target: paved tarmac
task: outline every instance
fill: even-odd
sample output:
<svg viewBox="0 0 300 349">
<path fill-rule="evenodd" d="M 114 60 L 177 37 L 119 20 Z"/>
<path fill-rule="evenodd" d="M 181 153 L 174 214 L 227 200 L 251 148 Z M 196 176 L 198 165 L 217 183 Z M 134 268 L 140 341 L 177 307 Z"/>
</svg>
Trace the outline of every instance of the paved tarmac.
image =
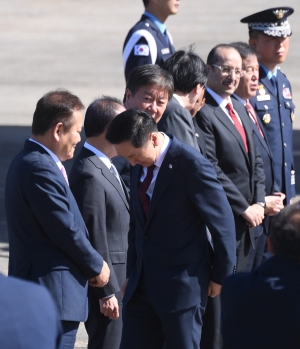
<svg viewBox="0 0 300 349">
<path fill-rule="evenodd" d="M 105 94 L 122 98 L 125 87 L 121 52 L 124 38 L 129 29 L 139 18 L 143 10 L 142 0 L 115 0 L 110 2 L 103 0 L 12 0 L 0 2 L 0 104 L 1 108 L 0 119 L 0 271 L 7 275 L 8 255 L 8 243 L 4 207 L 4 184 L 8 166 L 12 158 L 22 147 L 25 139 L 30 136 L 30 125 L 37 100 L 49 90 L 61 87 L 68 89 L 79 96 L 87 106 L 95 97 Z M 173 36 L 176 48 L 183 48 L 194 42 L 198 52 L 205 62 L 208 53 L 213 46 L 222 42 L 247 41 L 247 26 L 238 22 L 242 17 L 272 6 L 288 5 L 295 8 L 295 14 L 289 19 L 293 32 L 291 39 L 290 52 L 286 62 L 282 66 L 282 70 L 289 78 L 293 87 L 293 97 L 296 105 L 300 107 L 300 85 L 299 72 L 300 50 L 300 4 L 298 0 L 291 0 L 287 3 L 276 0 L 271 2 L 266 0 L 212 0 L 208 2 L 196 0 L 182 1 L 178 15 L 168 18 L 167 25 Z M 294 152 L 296 167 L 297 193 L 300 194 L 300 128 L 300 118 L 296 118 L 294 128 Z M 88 338 L 82 326 L 77 337 L 76 348 L 86 348 Z M 71 161 L 65 167 L 70 168 Z"/>
</svg>

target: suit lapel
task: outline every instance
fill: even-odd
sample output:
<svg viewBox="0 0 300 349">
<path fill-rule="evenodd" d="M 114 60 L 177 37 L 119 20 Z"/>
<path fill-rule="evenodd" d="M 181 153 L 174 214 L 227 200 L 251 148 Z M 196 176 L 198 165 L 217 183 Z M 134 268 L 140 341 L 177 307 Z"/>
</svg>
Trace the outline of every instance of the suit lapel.
<svg viewBox="0 0 300 349">
<path fill-rule="evenodd" d="M 271 82 L 268 78 L 265 71 L 261 66 L 259 71 L 260 75 L 260 81 L 268 91 L 271 94 L 277 99 L 277 95 L 275 93 L 273 86 Z M 278 85 L 277 88 L 278 90 Z"/>
<path fill-rule="evenodd" d="M 241 149 L 245 156 L 247 160 L 248 161 L 249 161 L 248 154 L 247 154 L 243 140 L 240 135 L 236 128 L 229 118 L 224 112 L 220 106 L 217 106 L 215 109 L 215 114 L 220 121 L 233 135 L 237 140 L 239 144 Z M 246 132 L 246 134 L 248 140 L 248 135 Z"/>
<path fill-rule="evenodd" d="M 129 205 L 128 200 L 120 185 L 120 184 L 117 179 L 113 174 L 107 167 L 99 158 L 99 157 L 89 150 L 85 148 L 84 147 L 85 151 L 89 152 L 91 156 L 90 155 L 89 160 L 93 163 L 96 168 L 100 170 L 102 174 L 111 184 L 114 187 L 121 197 L 124 203 L 128 210 L 129 210 Z"/>
</svg>

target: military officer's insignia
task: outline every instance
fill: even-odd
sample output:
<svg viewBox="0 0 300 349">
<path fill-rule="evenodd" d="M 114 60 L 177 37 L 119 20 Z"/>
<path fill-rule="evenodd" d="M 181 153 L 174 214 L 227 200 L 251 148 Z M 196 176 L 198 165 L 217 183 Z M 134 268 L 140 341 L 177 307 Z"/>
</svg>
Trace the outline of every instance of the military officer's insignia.
<svg viewBox="0 0 300 349">
<path fill-rule="evenodd" d="M 259 85 L 258 87 L 258 91 L 261 96 L 265 95 L 266 93 L 266 92 L 263 85 Z"/>
<path fill-rule="evenodd" d="M 272 12 L 274 13 L 274 14 L 277 18 L 278 19 L 282 19 L 284 16 L 288 11 L 289 10 L 277 10 Z"/>
<path fill-rule="evenodd" d="M 197 133 L 194 134 L 196 135 L 194 136 L 199 137 L 199 134 Z"/>
<path fill-rule="evenodd" d="M 271 115 L 267 113 L 263 116 L 263 119 L 262 119 L 265 124 L 269 124 L 271 120 Z"/>
<path fill-rule="evenodd" d="M 258 89 L 257 101 L 263 101 L 270 100 L 271 98 L 269 94 L 266 94 L 266 89 L 265 91 L 264 85 L 258 85 L 257 89 Z"/>
<path fill-rule="evenodd" d="M 291 119 L 293 123 L 295 119 L 295 115 L 294 112 L 291 112 Z"/>
<path fill-rule="evenodd" d="M 289 88 L 287 87 L 283 87 L 283 97 L 286 99 L 292 99 L 292 96 Z"/>
</svg>

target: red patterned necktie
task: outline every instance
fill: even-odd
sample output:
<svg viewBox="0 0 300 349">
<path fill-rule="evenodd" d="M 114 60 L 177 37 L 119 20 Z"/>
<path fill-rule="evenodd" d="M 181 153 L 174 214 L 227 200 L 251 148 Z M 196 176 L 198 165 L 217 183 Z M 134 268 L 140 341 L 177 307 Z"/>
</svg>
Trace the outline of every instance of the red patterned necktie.
<svg viewBox="0 0 300 349">
<path fill-rule="evenodd" d="M 239 120 L 238 119 L 233 109 L 233 107 L 229 102 L 226 106 L 227 109 L 233 121 L 235 126 L 241 137 L 244 143 L 245 148 L 247 153 L 248 153 L 248 148 L 246 134 L 243 126 Z"/>
<path fill-rule="evenodd" d="M 147 174 L 144 180 L 140 185 L 138 189 L 138 196 L 142 204 L 146 216 L 147 218 L 150 207 L 150 199 L 146 192 L 147 192 L 148 189 L 151 183 L 153 176 L 153 174 L 154 168 L 157 166 L 153 165 L 152 165 L 147 168 Z"/>
<path fill-rule="evenodd" d="M 249 114 L 251 115 L 253 120 L 257 127 L 262 137 L 264 138 L 264 135 L 259 124 L 257 120 L 257 117 L 255 112 L 253 108 L 248 99 L 246 100 L 246 104 L 245 106 Z"/>
</svg>

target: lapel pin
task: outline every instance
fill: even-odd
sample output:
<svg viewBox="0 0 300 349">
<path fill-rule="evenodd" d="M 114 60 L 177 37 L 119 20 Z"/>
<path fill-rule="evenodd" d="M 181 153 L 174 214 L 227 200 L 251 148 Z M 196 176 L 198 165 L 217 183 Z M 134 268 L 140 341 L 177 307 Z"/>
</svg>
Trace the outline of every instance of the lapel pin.
<svg viewBox="0 0 300 349">
<path fill-rule="evenodd" d="M 169 163 L 169 168 L 172 169 L 172 165 L 170 164 Z"/>
</svg>

